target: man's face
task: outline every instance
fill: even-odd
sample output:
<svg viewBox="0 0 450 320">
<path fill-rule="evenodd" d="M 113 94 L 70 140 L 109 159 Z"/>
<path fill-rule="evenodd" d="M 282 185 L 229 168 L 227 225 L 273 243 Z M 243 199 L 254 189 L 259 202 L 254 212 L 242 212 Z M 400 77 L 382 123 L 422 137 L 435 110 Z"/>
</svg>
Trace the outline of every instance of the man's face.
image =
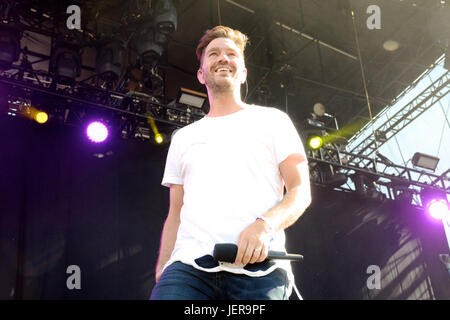
<svg viewBox="0 0 450 320">
<path fill-rule="evenodd" d="M 240 88 L 241 83 L 245 82 L 247 74 L 243 56 L 240 50 L 232 40 L 227 38 L 216 38 L 208 44 L 204 51 L 201 66 L 197 73 L 198 79 L 201 83 L 206 85 L 209 90 L 220 92 L 234 91 L 236 88 Z"/>
</svg>

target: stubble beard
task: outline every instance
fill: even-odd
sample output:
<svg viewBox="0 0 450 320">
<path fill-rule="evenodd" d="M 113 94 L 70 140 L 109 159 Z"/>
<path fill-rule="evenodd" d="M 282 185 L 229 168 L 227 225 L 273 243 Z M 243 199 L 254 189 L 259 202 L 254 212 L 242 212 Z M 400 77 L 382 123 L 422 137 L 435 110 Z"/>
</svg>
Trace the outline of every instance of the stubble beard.
<svg viewBox="0 0 450 320">
<path fill-rule="evenodd" d="M 205 84 L 209 90 L 216 93 L 220 93 L 233 92 L 236 86 L 236 80 L 232 78 L 222 79 L 215 79 L 215 75 L 209 75 L 206 80 Z"/>
</svg>

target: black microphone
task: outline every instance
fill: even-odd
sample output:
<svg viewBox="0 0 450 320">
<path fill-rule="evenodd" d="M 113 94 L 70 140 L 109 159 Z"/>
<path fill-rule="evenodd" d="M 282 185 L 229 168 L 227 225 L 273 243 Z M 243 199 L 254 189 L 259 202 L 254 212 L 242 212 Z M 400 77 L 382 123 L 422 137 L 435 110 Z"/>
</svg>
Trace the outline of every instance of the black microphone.
<svg viewBox="0 0 450 320">
<path fill-rule="evenodd" d="M 238 249 L 237 245 L 232 243 L 219 243 L 214 246 L 213 256 L 216 261 L 227 262 L 233 263 L 235 261 Z M 273 259 L 279 259 L 297 261 L 303 260 L 303 256 L 298 254 L 288 254 L 283 252 L 277 251 L 269 251 L 266 259 L 272 260 Z"/>
</svg>

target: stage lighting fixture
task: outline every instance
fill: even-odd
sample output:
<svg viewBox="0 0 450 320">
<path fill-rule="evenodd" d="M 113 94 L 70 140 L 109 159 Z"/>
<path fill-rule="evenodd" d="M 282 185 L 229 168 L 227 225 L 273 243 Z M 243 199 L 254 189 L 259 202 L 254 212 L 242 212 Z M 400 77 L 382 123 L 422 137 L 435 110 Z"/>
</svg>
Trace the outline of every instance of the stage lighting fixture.
<svg viewBox="0 0 450 320">
<path fill-rule="evenodd" d="M 194 107 L 200 109 L 202 109 L 204 105 L 207 98 L 207 94 L 188 89 L 181 87 L 178 94 L 177 101 L 178 103 Z"/>
<path fill-rule="evenodd" d="M 337 188 L 343 185 L 347 182 L 348 178 L 344 173 L 340 172 L 332 172 L 329 167 L 329 169 L 323 173 L 323 183 L 327 186 L 333 188 Z"/>
<path fill-rule="evenodd" d="M 337 120 L 337 118 L 331 114 L 324 112 L 326 111 L 325 107 L 322 103 L 318 102 L 319 103 L 314 104 L 313 108 L 313 112 L 312 114 L 314 119 L 316 119 L 316 117 L 324 117 L 333 119 L 336 130 L 339 130 L 339 126 Z M 322 127 L 325 127 L 325 123 L 324 124 L 323 122 Z"/>
<path fill-rule="evenodd" d="M 434 171 L 436 168 L 440 159 L 437 157 L 417 152 L 413 155 L 412 162 L 414 166 L 415 166 Z"/>
<path fill-rule="evenodd" d="M 97 48 L 96 63 L 96 73 L 106 81 L 113 81 L 120 77 L 121 70 L 124 50 L 121 41 L 113 41 L 100 46 Z"/>
<path fill-rule="evenodd" d="M 325 128 L 325 123 L 316 119 L 313 119 L 310 118 L 306 119 L 306 124 L 309 126 L 318 128 L 323 129 Z"/>
<path fill-rule="evenodd" d="M 20 51 L 20 43 L 21 33 L 13 28 L 6 27 L 4 26 L 0 26 L 0 68 L 10 68 L 11 64 L 19 59 Z"/>
<path fill-rule="evenodd" d="M 25 100 L 18 98 L 20 99 L 12 99 L 8 100 L 9 110 L 13 112 L 7 114 L 14 115 L 18 113 L 25 117 L 35 121 L 40 124 L 43 124 L 47 122 L 50 116 L 44 111 L 38 109 L 32 105 L 30 101 Z"/>
<path fill-rule="evenodd" d="M 411 204 L 413 200 L 414 196 L 414 192 L 413 189 L 410 189 L 408 184 L 403 183 L 398 181 L 393 178 L 392 182 L 390 184 L 392 187 L 394 199 L 402 203 L 404 203 Z"/>
<path fill-rule="evenodd" d="M 92 142 L 99 143 L 103 142 L 107 139 L 108 135 L 108 131 L 107 126 L 103 123 L 99 121 L 96 121 L 92 122 L 87 126 L 86 133 L 88 137 Z"/>
<path fill-rule="evenodd" d="M 316 116 L 322 117 L 335 118 L 333 115 L 326 113 L 326 109 L 324 105 L 321 103 L 315 103 L 313 107 L 313 114 Z"/>
<path fill-rule="evenodd" d="M 395 51 L 400 47 L 399 42 L 398 42 L 394 40 L 388 40 L 383 43 L 383 48 L 387 51 L 391 51 L 389 52 Z"/>
<path fill-rule="evenodd" d="M 136 39 L 136 50 L 142 65 L 147 66 L 152 65 L 152 63 L 160 58 L 163 54 L 164 50 L 161 44 L 157 42 L 158 37 L 157 37 L 151 20 L 147 19 L 140 27 L 138 31 L 138 35 Z"/>
<path fill-rule="evenodd" d="M 54 73 L 58 77 L 58 81 L 64 83 L 70 83 L 76 78 L 80 76 L 81 72 L 81 57 L 78 48 L 74 45 L 67 43 L 59 42 L 55 42 L 52 48 L 50 63 L 50 71 Z"/>
<path fill-rule="evenodd" d="M 430 216 L 437 220 L 441 220 L 446 219 L 449 215 L 450 211 L 449 206 L 447 201 L 443 199 L 433 199 L 428 203 L 427 208 L 426 208 Z"/>
<path fill-rule="evenodd" d="M 162 144 L 164 141 L 163 135 L 159 133 L 155 135 L 155 142 L 158 144 Z"/>
<path fill-rule="evenodd" d="M 374 135 L 375 135 L 375 139 L 380 142 L 386 142 L 388 140 L 386 134 L 386 132 L 378 130 L 375 130 Z"/>
<path fill-rule="evenodd" d="M 310 171 L 312 179 L 316 182 L 327 186 L 333 188 L 337 188 L 343 185 L 347 182 L 348 178 L 344 173 L 340 172 L 336 172 L 335 167 L 329 164 L 320 162 L 315 162 L 313 161 L 310 163 L 311 169 Z"/>
<path fill-rule="evenodd" d="M 155 24 L 156 30 L 162 34 L 169 34 L 175 32 L 177 29 L 177 12 L 175 7 L 172 2 L 173 1 L 167 0 L 159 0 L 156 5 L 155 12 Z"/>
<path fill-rule="evenodd" d="M 421 203 L 422 201 L 422 206 L 425 210 L 428 215 L 437 220 L 441 220 L 449 217 L 450 211 L 449 205 L 446 193 L 442 191 L 425 188 L 423 188 L 420 193 Z"/>
<path fill-rule="evenodd" d="M 315 103 L 313 107 L 313 113 L 317 116 L 323 116 L 326 112 L 325 106 L 321 103 Z"/>
<path fill-rule="evenodd" d="M 43 124 L 47 122 L 49 117 L 47 113 L 43 111 L 38 111 L 40 112 L 37 112 L 34 118 L 35 118 L 36 122 Z"/>
<path fill-rule="evenodd" d="M 356 192 L 363 197 L 380 201 L 385 199 L 385 195 L 378 191 L 376 187 L 377 186 L 376 181 L 379 179 L 375 176 L 365 174 L 356 173 L 349 176 L 353 182 L 355 186 Z"/>
<path fill-rule="evenodd" d="M 323 138 L 319 136 L 313 136 L 308 138 L 308 145 L 311 149 L 316 150 L 322 147 L 323 145 Z"/>
</svg>

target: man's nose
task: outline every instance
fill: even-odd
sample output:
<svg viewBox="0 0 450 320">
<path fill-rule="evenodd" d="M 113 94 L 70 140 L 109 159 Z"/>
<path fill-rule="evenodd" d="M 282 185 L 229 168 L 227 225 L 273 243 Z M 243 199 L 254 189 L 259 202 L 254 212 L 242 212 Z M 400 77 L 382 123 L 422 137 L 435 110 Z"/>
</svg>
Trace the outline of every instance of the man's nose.
<svg viewBox="0 0 450 320">
<path fill-rule="evenodd" d="M 218 59 L 219 62 L 227 62 L 227 64 L 230 60 L 229 56 L 225 53 L 220 53 Z"/>
</svg>

